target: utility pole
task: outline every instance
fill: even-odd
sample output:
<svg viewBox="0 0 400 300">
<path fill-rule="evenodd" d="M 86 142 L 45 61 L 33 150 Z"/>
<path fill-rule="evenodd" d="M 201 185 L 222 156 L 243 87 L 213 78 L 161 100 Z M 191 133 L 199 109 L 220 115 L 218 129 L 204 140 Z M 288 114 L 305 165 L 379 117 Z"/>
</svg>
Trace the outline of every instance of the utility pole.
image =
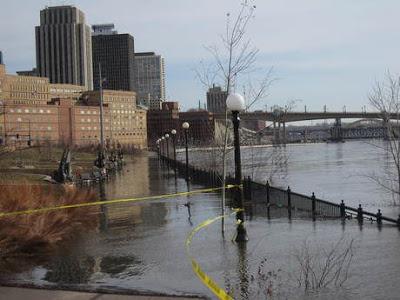
<svg viewBox="0 0 400 300">
<path fill-rule="evenodd" d="M 28 128 L 29 132 L 28 130 L 28 139 L 29 137 L 28 142 L 28 146 L 31 147 L 31 121 L 29 118 Z"/>
<path fill-rule="evenodd" d="M 100 101 L 100 144 L 102 154 L 104 151 L 104 132 L 103 113 L 103 88 L 102 83 L 103 85 L 103 80 L 101 72 L 101 63 L 99 63 L 99 83 Z"/>
</svg>

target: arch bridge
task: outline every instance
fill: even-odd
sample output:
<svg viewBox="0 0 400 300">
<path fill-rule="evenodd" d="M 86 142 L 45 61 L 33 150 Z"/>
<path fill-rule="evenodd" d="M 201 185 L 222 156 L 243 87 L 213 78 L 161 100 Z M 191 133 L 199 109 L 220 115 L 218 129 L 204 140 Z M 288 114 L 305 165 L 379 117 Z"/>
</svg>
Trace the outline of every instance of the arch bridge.
<svg viewBox="0 0 400 300">
<path fill-rule="evenodd" d="M 391 120 L 399 119 L 399 115 L 395 113 L 367 112 L 329 112 L 325 111 L 321 112 L 286 112 L 282 110 L 275 110 L 271 112 L 262 111 L 248 112 L 244 112 L 239 115 L 242 120 L 262 120 L 272 122 L 273 130 L 273 139 L 275 143 L 286 143 L 287 136 L 286 133 L 286 123 L 304 121 L 333 119 L 335 122 L 333 126 L 330 130 L 331 140 L 334 141 L 341 141 L 345 138 L 355 138 L 358 136 L 365 134 L 369 137 L 387 137 L 387 125 L 390 119 Z M 369 120 L 373 120 L 375 124 L 366 130 L 359 129 L 357 132 L 348 128 L 342 128 L 341 119 L 361 119 L 360 124 Z M 218 113 L 213 115 L 216 120 L 223 120 L 226 114 Z M 379 127 L 379 121 L 381 124 Z"/>
</svg>

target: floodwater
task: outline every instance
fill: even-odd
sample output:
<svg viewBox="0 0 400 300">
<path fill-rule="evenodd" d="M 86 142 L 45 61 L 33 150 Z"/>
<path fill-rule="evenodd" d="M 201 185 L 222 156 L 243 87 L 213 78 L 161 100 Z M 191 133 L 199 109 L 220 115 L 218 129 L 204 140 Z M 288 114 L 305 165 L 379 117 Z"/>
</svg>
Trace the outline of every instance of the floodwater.
<svg viewBox="0 0 400 300">
<path fill-rule="evenodd" d="M 311 196 L 312 192 L 320 199 L 338 203 L 343 199 L 348 206 L 357 207 L 360 203 L 365 210 L 376 213 L 379 208 L 385 216 L 397 219 L 400 212 L 400 201 L 390 193 L 388 189 L 377 183 L 375 179 L 380 179 L 387 187 L 391 187 L 390 183 L 383 179 L 387 178 L 387 171 L 394 169 L 385 150 L 386 144 L 381 140 L 361 140 L 342 143 L 293 144 L 277 147 L 242 147 L 242 155 L 243 175 L 250 176 L 257 182 L 264 183 L 269 180 L 277 187 L 286 188 L 290 186 L 291 190 L 300 193 Z M 211 155 L 210 152 L 200 151 L 191 152 L 191 162 L 202 162 Z M 233 174 L 232 150 L 229 162 Z M 184 153 L 180 153 L 179 159 L 183 159 Z M 277 162 L 280 166 L 276 167 Z"/>
<path fill-rule="evenodd" d="M 396 226 L 385 225 L 380 228 L 375 224 L 365 223 L 361 228 L 354 220 L 349 220 L 343 225 L 340 220 L 320 220 L 314 223 L 306 219 L 294 219 L 290 221 L 279 211 L 274 211 L 268 220 L 264 204 L 256 204 L 252 209 L 252 214 L 247 216 L 248 243 L 243 247 L 232 242 L 235 232 L 235 217 L 229 217 L 226 221 L 226 233 L 222 236 L 220 222 L 214 223 L 195 235 L 191 249 L 191 253 L 206 272 L 223 288 L 233 293 L 235 299 L 266 299 L 265 293 L 272 293 L 274 299 L 397 299 L 400 292 L 398 281 L 400 269 L 400 233 Z M 196 225 L 209 218 L 219 216 L 221 199 L 218 194 L 209 193 L 167 199 L 102 206 L 97 215 L 99 226 L 98 230 L 84 232 L 84 238 L 70 243 L 64 248 L 16 271 L 0 269 L 0 282 L 11 284 L 28 284 L 76 289 L 101 289 L 111 291 L 129 291 L 154 292 L 173 295 L 201 295 L 213 299 L 212 295 L 192 271 L 184 246 L 188 234 Z M 162 194 L 203 188 L 196 185 L 187 186 L 183 179 L 175 177 L 172 171 L 160 166 L 157 158 L 145 155 L 137 158 L 135 162 L 127 165 L 122 172 L 103 186 L 96 186 L 102 198 L 110 199 Z M 323 256 L 323 249 L 329 251 L 340 238 L 346 247 L 353 240 L 353 259 L 349 266 L 349 276 L 342 288 L 327 287 L 318 293 L 306 293 L 296 280 L 301 273 L 296 257 L 304 257 L 299 254 L 305 242 L 313 258 Z M 320 148 L 314 152 L 320 153 L 325 145 L 312 145 Z M 293 183 L 296 178 L 287 176 Z M 189 211 L 186 202 L 191 202 Z M 303 172 L 312 171 L 304 167 Z M 304 190 L 312 187 L 310 183 Z"/>
</svg>

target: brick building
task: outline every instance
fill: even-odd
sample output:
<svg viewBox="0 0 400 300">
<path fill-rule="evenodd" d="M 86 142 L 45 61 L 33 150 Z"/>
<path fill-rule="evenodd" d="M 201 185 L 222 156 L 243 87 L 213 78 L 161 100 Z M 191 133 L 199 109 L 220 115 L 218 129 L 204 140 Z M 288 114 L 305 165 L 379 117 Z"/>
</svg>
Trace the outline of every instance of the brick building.
<svg viewBox="0 0 400 300">
<path fill-rule="evenodd" d="M 181 126 L 179 119 L 179 107 L 178 102 L 162 102 L 161 110 L 149 110 L 147 117 L 147 129 L 148 143 L 149 147 L 155 147 L 155 141 L 165 134 L 175 128 L 179 133 L 179 129 Z"/>
<path fill-rule="evenodd" d="M 192 145 L 199 145 L 197 146 L 206 145 L 210 145 L 214 139 L 215 133 L 215 124 L 213 114 L 207 111 L 203 110 L 192 110 L 194 111 L 182 112 L 179 113 L 179 119 L 180 123 L 187 122 L 190 124 L 188 135 L 190 141 Z M 180 125 L 180 134 L 181 140 L 184 134 L 182 128 Z"/>
<path fill-rule="evenodd" d="M 178 102 L 163 102 L 162 105 L 161 110 L 148 110 L 147 126 L 148 130 L 147 134 L 149 147 L 154 147 L 157 139 L 168 133 L 173 129 L 177 130 L 177 144 L 183 144 L 184 133 L 182 127 L 182 122 L 188 122 L 190 126 L 188 134 L 189 142 L 194 145 L 209 145 L 214 140 L 215 130 L 215 124 L 213 114 L 204 110 L 196 110 L 185 112 L 179 112 Z"/>
<path fill-rule="evenodd" d="M 103 90 L 103 103 L 109 108 L 109 116 L 110 128 L 108 129 L 110 133 L 109 139 L 112 141 L 117 141 L 124 145 L 132 144 L 141 149 L 147 147 L 147 110 L 136 108 L 136 92 L 126 91 Z M 90 91 L 83 93 L 82 97 L 88 105 L 99 105 L 100 99 L 100 91 Z"/>
<path fill-rule="evenodd" d="M 0 65 L 0 135 L 1 143 L 11 143 L 32 141 L 32 143 L 40 143 L 48 141 L 57 144 L 66 144 L 79 146 L 99 143 L 100 135 L 100 112 L 99 101 L 100 95 L 98 91 L 83 92 L 81 86 L 66 84 L 49 84 L 48 78 L 11 75 L 6 74 L 4 65 Z M 104 90 L 104 123 L 105 139 L 110 143 L 119 143 L 123 145 L 142 149 L 147 147 L 146 110 L 136 108 L 135 92 Z"/>
</svg>

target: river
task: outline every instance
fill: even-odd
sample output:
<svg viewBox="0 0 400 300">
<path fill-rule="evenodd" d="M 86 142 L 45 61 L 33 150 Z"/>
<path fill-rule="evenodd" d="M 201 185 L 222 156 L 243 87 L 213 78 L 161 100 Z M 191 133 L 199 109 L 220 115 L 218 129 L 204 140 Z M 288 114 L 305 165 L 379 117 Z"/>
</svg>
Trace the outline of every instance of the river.
<svg viewBox="0 0 400 300">
<path fill-rule="evenodd" d="M 380 208 L 384 215 L 397 219 L 400 210 L 399 201 L 386 189 L 376 182 L 375 178 L 383 178 L 389 170 L 393 168 L 385 148 L 387 143 L 381 140 L 365 141 L 360 140 L 341 143 L 289 144 L 285 146 L 275 147 L 268 146 L 262 147 L 243 147 L 241 151 L 243 170 L 244 175 L 250 176 L 256 181 L 263 183 L 270 179 L 273 185 L 283 188 L 289 187 L 294 191 L 311 196 L 313 191 L 318 198 L 338 203 L 343 199 L 346 205 L 356 207 L 361 204 L 365 210 L 375 213 Z M 210 151 L 196 151 L 191 153 L 191 161 L 200 165 L 211 156 Z M 271 157 L 278 157 L 279 167 L 274 166 Z M 232 158 L 232 152 L 230 152 L 228 163 L 231 167 L 233 173 Z M 183 160 L 183 152 L 178 156 Z"/>
</svg>

